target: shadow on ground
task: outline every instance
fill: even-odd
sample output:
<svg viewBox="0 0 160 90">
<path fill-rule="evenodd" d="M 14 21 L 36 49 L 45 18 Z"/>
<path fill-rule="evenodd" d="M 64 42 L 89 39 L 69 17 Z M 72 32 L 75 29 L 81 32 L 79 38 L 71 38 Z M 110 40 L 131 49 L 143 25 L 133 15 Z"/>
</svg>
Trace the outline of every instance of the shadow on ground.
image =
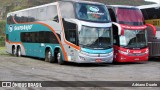
<svg viewBox="0 0 160 90">
<path fill-rule="evenodd" d="M 151 58 L 150 57 L 149 62 L 160 62 L 160 57 L 154 57 L 156 58 Z"/>
</svg>

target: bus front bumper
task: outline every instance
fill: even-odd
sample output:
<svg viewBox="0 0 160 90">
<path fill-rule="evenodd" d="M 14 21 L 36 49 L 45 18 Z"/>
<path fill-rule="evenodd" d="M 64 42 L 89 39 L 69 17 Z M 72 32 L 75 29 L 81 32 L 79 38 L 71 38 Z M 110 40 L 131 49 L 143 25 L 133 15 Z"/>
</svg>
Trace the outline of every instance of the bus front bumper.
<svg viewBox="0 0 160 90">
<path fill-rule="evenodd" d="M 133 56 L 125 55 L 118 53 L 119 54 L 115 54 L 114 59 L 115 62 L 137 62 L 148 61 L 148 56 L 150 55 L 146 54 L 139 56 Z"/>
<path fill-rule="evenodd" d="M 78 56 L 78 59 L 75 61 L 78 63 L 112 63 L 113 61 L 113 52 L 112 52 L 105 54 L 91 54 L 83 52 L 80 52 Z"/>
</svg>

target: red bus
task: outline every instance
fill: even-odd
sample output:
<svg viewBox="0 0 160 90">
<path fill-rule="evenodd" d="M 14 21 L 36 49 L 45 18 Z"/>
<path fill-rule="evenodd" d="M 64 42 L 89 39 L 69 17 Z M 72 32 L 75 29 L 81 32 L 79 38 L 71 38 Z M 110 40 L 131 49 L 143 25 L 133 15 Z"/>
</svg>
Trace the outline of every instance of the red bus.
<svg viewBox="0 0 160 90">
<path fill-rule="evenodd" d="M 147 29 L 146 31 L 147 26 L 144 23 L 144 21 L 143 16 L 141 12 L 138 8 L 131 6 L 112 5 L 107 6 L 107 7 L 109 10 L 111 18 L 113 23 L 113 27 L 114 43 L 114 61 L 117 62 L 131 62 L 146 61 L 148 60 L 149 52 L 147 41 Z"/>
</svg>

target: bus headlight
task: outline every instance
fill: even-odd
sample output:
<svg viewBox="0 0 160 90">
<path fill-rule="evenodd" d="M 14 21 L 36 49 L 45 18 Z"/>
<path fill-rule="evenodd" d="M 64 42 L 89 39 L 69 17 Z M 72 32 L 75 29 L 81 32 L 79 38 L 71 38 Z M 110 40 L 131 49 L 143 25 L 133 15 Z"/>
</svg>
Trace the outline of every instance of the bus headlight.
<svg viewBox="0 0 160 90">
<path fill-rule="evenodd" d="M 123 52 L 125 51 L 118 50 L 119 53 L 126 55 L 128 55 L 128 52 Z"/>
<path fill-rule="evenodd" d="M 150 53 L 149 52 L 149 49 L 146 49 L 145 55 L 146 54 Z"/>
</svg>

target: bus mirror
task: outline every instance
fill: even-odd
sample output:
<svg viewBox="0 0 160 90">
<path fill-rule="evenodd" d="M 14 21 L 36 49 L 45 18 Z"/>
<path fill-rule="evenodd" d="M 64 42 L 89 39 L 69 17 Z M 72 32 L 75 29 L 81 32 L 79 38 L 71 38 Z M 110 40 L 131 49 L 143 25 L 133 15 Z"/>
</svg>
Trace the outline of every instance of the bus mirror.
<svg viewBox="0 0 160 90">
<path fill-rule="evenodd" d="M 126 37 L 124 36 L 120 36 L 120 45 L 126 46 L 127 44 Z"/>
<path fill-rule="evenodd" d="M 58 22 L 59 22 L 58 17 L 58 15 L 54 17 L 53 21 Z"/>
<path fill-rule="evenodd" d="M 146 24 L 149 28 L 150 26 L 152 30 L 155 36 L 156 36 L 156 27 L 154 25 L 150 24 Z"/>
</svg>

